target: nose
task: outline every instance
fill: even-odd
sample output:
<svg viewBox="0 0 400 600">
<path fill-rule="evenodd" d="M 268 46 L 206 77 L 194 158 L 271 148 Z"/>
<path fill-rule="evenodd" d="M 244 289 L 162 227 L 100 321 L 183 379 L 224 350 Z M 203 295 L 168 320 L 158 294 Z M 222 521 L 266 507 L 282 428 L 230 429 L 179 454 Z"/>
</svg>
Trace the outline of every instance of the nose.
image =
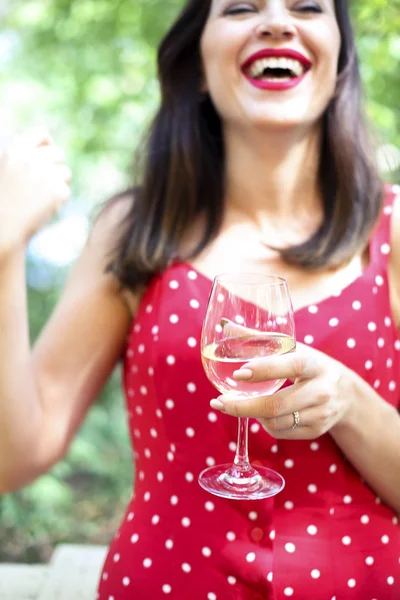
<svg viewBox="0 0 400 600">
<path fill-rule="evenodd" d="M 261 13 L 261 21 L 257 28 L 257 36 L 261 38 L 267 37 L 271 39 L 292 39 L 296 34 L 296 29 L 289 14 L 284 7 L 278 6 L 267 8 Z"/>
</svg>

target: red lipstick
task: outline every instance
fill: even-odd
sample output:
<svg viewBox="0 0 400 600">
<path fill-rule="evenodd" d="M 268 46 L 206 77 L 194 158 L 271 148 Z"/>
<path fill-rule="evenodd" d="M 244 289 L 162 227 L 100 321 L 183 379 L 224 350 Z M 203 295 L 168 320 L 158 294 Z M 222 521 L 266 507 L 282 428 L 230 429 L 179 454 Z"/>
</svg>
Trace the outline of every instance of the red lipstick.
<svg viewBox="0 0 400 600">
<path fill-rule="evenodd" d="M 242 65 L 242 71 L 249 82 L 254 86 L 261 89 L 276 91 L 282 91 L 294 88 L 303 80 L 312 66 L 312 62 L 299 52 L 294 50 L 281 48 L 282 49 L 264 49 L 250 56 Z M 280 81 L 279 79 L 271 80 L 261 80 L 251 77 L 246 71 L 255 61 L 270 57 L 281 57 L 298 60 L 305 68 L 305 72 L 300 76 L 294 77 L 285 81 Z"/>
</svg>

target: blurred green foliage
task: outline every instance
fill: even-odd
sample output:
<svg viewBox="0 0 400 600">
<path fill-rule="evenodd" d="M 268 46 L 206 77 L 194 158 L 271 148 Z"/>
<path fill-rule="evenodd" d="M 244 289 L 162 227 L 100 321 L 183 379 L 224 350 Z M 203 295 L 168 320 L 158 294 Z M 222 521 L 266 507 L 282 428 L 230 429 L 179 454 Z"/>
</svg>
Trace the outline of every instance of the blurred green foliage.
<svg viewBox="0 0 400 600">
<path fill-rule="evenodd" d="M 155 71 L 156 46 L 181 4 L 181 0 L 8 0 L 0 7 L 1 30 L 0 35 L 0 136 L 43 122 L 67 152 L 68 161 L 74 172 L 74 192 L 70 210 L 90 215 L 97 204 L 129 181 L 133 153 L 159 99 Z M 28 562 L 47 559 L 54 545 L 61 541 L 108 543 L 129 497 L 132 481 L 132 460 L 117 370 L 88 417 L 65 459 L 48 474 L 24 490 L 0 499 L 0 560 L 20 560 Z M 386 180 L 399 180 L 400 110 L 398 95 L 400 88 L 400 6 L 398 0 L 357 0 L 350 3 L 356 27 L 363 78 L 367 93 L 367 110 L 378 131 L 380 164 Z M 38 265 L 32 256 L 29 267 L 29 312 L 32 340 L 36 338 L 56 302 L 67 271 L 48 263 L 39 265 L 46 273 L 46 285 L 35 285 L 35 275 Z M 387 162 L 395 170 L 391 174 L 388 170 Z"/>
</svg>

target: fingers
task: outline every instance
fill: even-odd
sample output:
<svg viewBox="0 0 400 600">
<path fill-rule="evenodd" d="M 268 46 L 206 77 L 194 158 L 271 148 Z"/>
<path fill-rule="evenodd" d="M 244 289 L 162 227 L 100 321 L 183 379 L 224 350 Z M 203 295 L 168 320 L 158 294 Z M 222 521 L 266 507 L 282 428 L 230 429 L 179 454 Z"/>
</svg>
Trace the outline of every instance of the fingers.
<svg viewBox="0 0 400 600">
<path fill-rule="evenodd" d="M 276 355 L 254 359 L 247 363 L 240 369 L 234 372 L 233 377 L 236 381 L 259 382 L 276 379 L 288 379 L 292 381 L 299 379 L 311 379 L 317 376 L 321 373 L 321 365 L 316 355 L 299 349 L 282 355 Z"/>
<path fill-rule="evenodd" d="M 229 396 L 221 396 L 210 403 L 211 407 L 215 409 L 236 417 L 249 417 L 259 419 L 277 419 L 283 416 L 290 416 L 296 410 L 302 410 L 311 405 L 309 394 L 302 391 L 305 384 L 300 383 L 268 396 L 260 396 L 252 398 L 236 398 Z"/>
<path fill-rule="evenodd" d="M 294 428 L 295 420 L 293 412 L 290 414 L 268 419 L 260 419 L 261 423 L 268 433 L 278 439 L 282 434 L 286 434 L 292 430 L 294 432 L 305 428 L 312 432 L 313 437 L 321 435 L 327 431 L 331 425 L 333 413 L 332 409 L 328 406 L 314 406 L 316 407 L 307 408 L 298 411 L 300 421 L 297 427 Z"/>
</svg>

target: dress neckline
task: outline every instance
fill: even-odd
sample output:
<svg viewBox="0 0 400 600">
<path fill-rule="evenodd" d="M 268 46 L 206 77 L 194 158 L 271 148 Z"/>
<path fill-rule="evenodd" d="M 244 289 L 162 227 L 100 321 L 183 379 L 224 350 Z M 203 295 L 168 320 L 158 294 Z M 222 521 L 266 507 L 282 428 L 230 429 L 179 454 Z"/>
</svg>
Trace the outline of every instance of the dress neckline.
<svg viewBox="0 0 400 600">
<path fill-rule="evenodd" d="M 310 307 L 315 307 L 319 308 L 334 299 L 341 297 L 343 293 L 348 293 L 360 280 L 369 276 L 371 271 L 373 270 L 374 264 L 371 251 L 371 241 L 369 244 L 369 255 L 370 259 L 368 264 L 363 268 L 360 274 L 344 287 L 336 294 L 332 294 L 316 302 L 312 302 L 298 308 L 294 309 L 294 314 L 298 315 L 308 311 Z M 176 266 L 182 266 L 189 272 L 193 272 L 202 280 L 210 286 L 213 284 L 213 279 L 201 271 L 188 261 L 181 261 L 176 263 Z"/>
</svg>

